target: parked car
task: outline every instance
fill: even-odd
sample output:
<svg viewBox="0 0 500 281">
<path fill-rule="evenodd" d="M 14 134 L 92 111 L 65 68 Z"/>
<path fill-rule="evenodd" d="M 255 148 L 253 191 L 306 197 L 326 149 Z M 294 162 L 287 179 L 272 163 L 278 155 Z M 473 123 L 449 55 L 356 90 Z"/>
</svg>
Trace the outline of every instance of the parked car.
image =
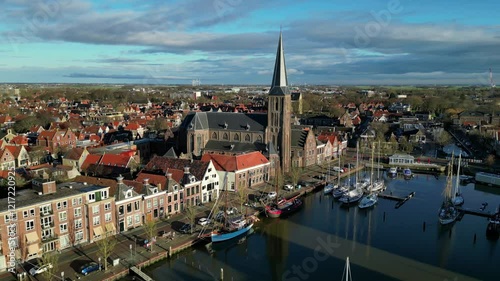
<svg viewBox="0 0 500 281">
<path fill-rule="evenodd" d="M 92 272 L 97 271 L 100 269 L 100 265 L 95 262 L 91 262 L 84 265 L 80 268 L 80 273 L 86 276 L 87 275 Z"/>
<path fill-rule="evenodd" d="M 267 194 L 268 198 L 273 199 L 275 199 L 277 197 L 277 193 L 273 191 L 271 192 L 270 192 Z"/>
<path fill-rule="evenodd" d="M 145 239 L 143 242 L 143 247 L 146 248 L 150 248 L 152 244 L 156 243 L 155 242 L 155 240 L 153 240 Z"/>
<path fill-rule="evenodd" d="M 210 223 L 210 220 L 206 218 L 201 218 L 198 220 L 198 224 L 202 226 L 204 226 Z"/>
<path fill-rule="evenodd" d="M 34 266 L 34 267 L 30 269 L 29 274 L 30 272 L 30 275 L 34 276 L 38 274 L 40 274 L 44 272 L 53 267 L 51 263 L 39 266 Z"/>
<path fill-rule="evenodd" d="M 344 172 L 344 169 L 340 167 L 336 166 L 334 167 L 332 167 L 331 170 L 335 172 L 342 173 Z"/>
<path fill-rule="evenodd" d="M 238 212 L 238 209 L 234 207 L 230 207 L 226 209 L 226 214 L 230 215 L 234 214 Z"/>
<path fill-rule="evenodd" d="M 286 190 L 288 190 L 289 191 L 294 189 L 293 185 L 289 184 L 285 184 L 287 185 L 284 185 L 283 189 Z"/>
<path fill-rule="evenodd" d="M 184 234 L 188 234 L 191 233 L 191 228 L 192 228 L 191 224 L 185 224 L 180 228 L 180 232 Z"/>
</svg>

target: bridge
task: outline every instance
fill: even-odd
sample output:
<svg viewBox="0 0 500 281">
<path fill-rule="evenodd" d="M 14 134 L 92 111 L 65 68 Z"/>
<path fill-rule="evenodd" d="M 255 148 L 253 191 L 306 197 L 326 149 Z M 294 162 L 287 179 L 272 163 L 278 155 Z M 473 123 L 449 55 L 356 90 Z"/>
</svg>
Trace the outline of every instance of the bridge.
<svg viewBox="0 0 500 281">
<path fill-rule="evenodd" d="M 143 272 L 138 268 L 136 266 L 132 266 L 130 269 L 131 273 L 132 272 L 141 278 L 142 280 L 147 281 L 154 281 L 153 279 Z"/>
</svg>

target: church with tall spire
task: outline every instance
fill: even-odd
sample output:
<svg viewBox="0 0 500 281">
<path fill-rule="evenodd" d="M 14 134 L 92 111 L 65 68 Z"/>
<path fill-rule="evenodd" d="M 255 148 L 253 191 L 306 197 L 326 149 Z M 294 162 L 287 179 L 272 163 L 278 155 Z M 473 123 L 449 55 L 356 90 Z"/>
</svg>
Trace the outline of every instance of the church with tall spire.
<svg viewBox="0 0 500 281">
<path fill-rule="evenodd" d="M 268 122 L 266 130 L 266 142 L 271 143 L 278 152 L 281 166 L 283 172 L 289 172 L 291 163 L 291 95 L 288 86 L 288 79 L 286 69 L 284 50 L 283 47 L 282 32 L 280 32 L 273 77 L 268 100 Z"/>
<path fill-rule="evenodd" d="M 213 112 L 193 112 L 187 115 L 179 128 L 177 142 L 178 152 L 182 153 L 188 157 L 199 158 L 206 153 L 229 154 L 234 155 L 246 153 L 252 151 L 260 151 L 269 158 L 271 165 L 270 177 L 271 177 L 279 164 L 283 172 L 289 172 L 291 164 L 291 96 L 288 84 L 282 38 L 282 33 L 280 32 L 272 82 L 269 94 L 267 114 L 257 113 Z"/>
</svg>

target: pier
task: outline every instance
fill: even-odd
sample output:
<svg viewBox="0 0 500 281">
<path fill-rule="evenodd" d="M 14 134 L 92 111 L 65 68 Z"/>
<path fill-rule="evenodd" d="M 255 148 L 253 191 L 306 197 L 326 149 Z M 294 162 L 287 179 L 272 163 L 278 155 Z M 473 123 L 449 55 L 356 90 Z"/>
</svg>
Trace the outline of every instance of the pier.
<svg viewBox="0 0 500 281">
<path fill-rule="evenodd" d="M 132 272 L 141 278 L 142 280 L 147 281 L 154 281 L 153 279 L 143 272 L 142 271 L 142 270 L 134 266 L 133 265 L 130 269 L 131 273 Z"/>
<path fill-rule="evenodd" d="M 403 197 L 395 196 L 390 194 L 386 194 L 382 193 L 378 194 L 379 197 L 390 200 L 397 201 L 398 201 L 395 206 L 396 209 L 400 208 L 400 207 L 415 195 L 415 192 L 412 192 L 405 197 Z"/>
<path fill-rule="evenodd" d="M 461 213 L 465 214 L 469 214 L 479 216 L 481 217 L 492 218 L 494 214 L 486 211 L 478 210 L 469 208 L 457 207 L 456 207 Z"/>
</svg>

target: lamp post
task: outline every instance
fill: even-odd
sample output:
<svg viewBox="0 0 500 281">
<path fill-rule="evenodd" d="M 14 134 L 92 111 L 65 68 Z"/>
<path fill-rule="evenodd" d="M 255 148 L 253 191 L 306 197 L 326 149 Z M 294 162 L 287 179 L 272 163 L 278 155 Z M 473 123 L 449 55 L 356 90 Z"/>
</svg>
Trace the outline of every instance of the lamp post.
<svg viewBox="0 0 500 281">
<path fill-rule="evenodd" d="M 64 277 L 64 271 L 62 271 L 61 274 L 61 280 L 65 281 L 63 280 L 65 280 Z"/>
<path fill-rule="evenodd" d="M 132 244 L 129 245 L 130 253 L 130 260 L 132 263 Z"/>
<path fill-rule="evenodd" d="M 101 265 L 101 257 L 98 257 L 99 269 L 100 271 L 101 269 L 102 266 Z"/>
<path fill-rule="evenodd" d="M 136 254 L 137 240 L 136 242 L 137 238 L 135 236 L 134 239 L 134 258 Z"/>
</svg>

